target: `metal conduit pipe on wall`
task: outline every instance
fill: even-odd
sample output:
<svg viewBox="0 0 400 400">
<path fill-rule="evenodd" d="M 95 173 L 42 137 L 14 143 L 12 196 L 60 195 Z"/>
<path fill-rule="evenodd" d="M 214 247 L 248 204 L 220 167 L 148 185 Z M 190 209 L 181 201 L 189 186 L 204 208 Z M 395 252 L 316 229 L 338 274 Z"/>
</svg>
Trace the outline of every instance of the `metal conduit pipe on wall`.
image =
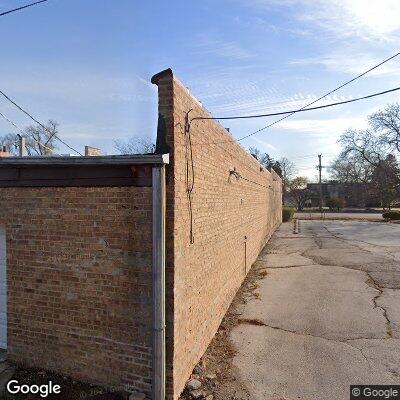
<svg viewBox="0 0 400 400">
<path fill-rule="evenodd" d="M 166 262 L 165 251 L 165 230 L 166 208 L 166 194 L 165 165 L 155 165 L 152 170 L 152 185 L 153 189 L 152 196 L 153 203 L 152 207 L 153 223 L 152 221 L 153 233 L 153 270 L 152 274 L 153 278 L 153 354 L 152 377 L 152 400 L 165 400 L 166 388 L 166 342 L 165 338 L 166 334 L 165 311 L 165 266 Z M 164 163 L 168 164 L 168 159 L 166 155 Z"/>
</svg>

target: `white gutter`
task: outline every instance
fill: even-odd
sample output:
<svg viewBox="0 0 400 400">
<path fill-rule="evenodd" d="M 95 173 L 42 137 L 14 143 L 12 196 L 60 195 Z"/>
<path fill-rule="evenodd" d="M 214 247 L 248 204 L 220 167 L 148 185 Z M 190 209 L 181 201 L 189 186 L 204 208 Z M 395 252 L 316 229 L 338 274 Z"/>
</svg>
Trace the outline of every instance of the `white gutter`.
<svg viewBox="0 0 400 400">
<path fill-rule="evenodd" d="M 166 193 L 165 164 L 152 166 L 152 180 L 153 194 L 152 198 L 153 204 L 153 209 L 152 213 L 153 219 L 152 225 L 153 229 L 153 310 L 153 339 L 152 388 L 152 400 L 165 400 L 166 386 L 166 342 L 165 338 L 166 334 L 165 311 L 165 301 L 166 297 L 165 290 L 165 267 L 166 263 L 165 250 L 165 231 L 166 209 Z M 169 163 L 167 157 L 164 163 Z"/>
</svg>

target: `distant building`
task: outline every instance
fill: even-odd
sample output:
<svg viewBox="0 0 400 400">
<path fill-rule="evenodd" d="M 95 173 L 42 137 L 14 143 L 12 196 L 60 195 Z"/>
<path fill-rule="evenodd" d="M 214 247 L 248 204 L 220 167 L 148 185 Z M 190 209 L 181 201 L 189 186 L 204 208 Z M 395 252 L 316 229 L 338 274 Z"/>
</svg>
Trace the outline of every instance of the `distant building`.
<svg viewBox="0 0 400 400">
<path fill-rule="evenodd" d="M 93 147 L 89 146 L 85 146 L 85 156 L 101 156 L 101 150 L 98 148 Z"/>
<path fill-rule="evenodd" d="M 349 183 L 327 182 L 323 182 L 322 187 L 323 205 L 325 205 L 327 200 L 331 198 L 337 198 L 344 199 L 347 207 L 366 207 L 374 205 L 374 201 L 371 197 L 368 183 Z M 311 192 L 310 207 L 318 207 L 320 204 L 319 183 L 308 183 L 307 188 Z"/>
<path fill-rule="evenodd" d="M 1 148 L 0 146 L 0 158 L 5 157 L 9 157 L 10 155 L 10 153 L 8 151 L 6 146 L 2 146 Z"/>
</svg>

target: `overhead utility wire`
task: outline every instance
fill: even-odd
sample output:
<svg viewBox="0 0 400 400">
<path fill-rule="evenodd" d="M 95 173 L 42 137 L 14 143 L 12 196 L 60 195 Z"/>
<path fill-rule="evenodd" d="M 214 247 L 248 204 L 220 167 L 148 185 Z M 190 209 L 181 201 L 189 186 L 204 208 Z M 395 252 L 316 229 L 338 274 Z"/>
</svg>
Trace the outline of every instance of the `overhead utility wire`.
<svg viewBox="0 0 400 400">
<path fill-rule="evenodd" d="M 223 120 L 246 119 L 276 116 L 290 114 L 315 110 L 354 102 L 374 97 L 400 90 L 400 86 L 395 88 L 376 93 L 348 100 L 326 104 L 324 105 L 307 108 L 302 108 L 298 110 L 294 110 L 279 112 L 263 114 L 252 115 L 240 116 L 218 117 L 195 117 L 190 121 L 197 120 Z"/>
<path fill-rule="evenodd" d="M 42 0 L 29 4 L 13 9 L 0 13 L 0 17 L 14 12 L 19 11 L 26 8 L 31 7 L 38 4 L 49 1 L 47 0 Z"/>
<path fill-rule="evenodd" d="M 330 95 L 365 75 L 386 63 L 398 56 L 400 52 L 397 53 L 379 63 L 371 68 L 360 74 L 348 81 L 342 84 L 336 88 L 321 96 L 315 100 L 301 108 L 281 118 L 254 132 L 237 139 L 239 141 L 243 140 L 260 132 L 278 123 L 296 113 L 308 107 L 322 99 Z"/>
<path fill-rule="evenodd" d="M 26 133 L 17 125 L 15 123 L 2 113 L 0 111 L 0 116 L 7 121 L 17 129 L 21 134 L 25 136 Z M 55 153 L 53 149 L 43 144 L 39 141 L 32 135 L 31 136 L 32 140 L 34 140 L 37 144 L 45 149 L 49 150 L 53 153 L 60 156 L 61 156 L 61 154 Z"/>
<path fill-rule="evenodd" d="M 293 157 L 291 157 L 290 161 L 294 160 L 308 158 L 314 158 L 320 153 L 315 153 L 313 154 L 308 155 Z M 335 153 L 326 153 L 323 155 L 328 156 L 335 155 Z"/>
<path fill-rule="evenodd" d="M 305 106 L 299 110 L 275 113 L 252 116 L 228 117 L 224 117 L 229 119 L 240 118 L 255 118 L 263 116 L 265 117 L 270 116 L 278 115 L 287 114 L 286 116 L 280 119 L 275 121 L 268 125 L 250 134 L 235 140 L 239 141 L 243 140 L 264 130 L 289 117 L 295 113 L 315 110 L 328 107 L 335 106 L 342 104 L 354 102 L 378 96 L 392 92 L 400 90 L 400 87 L 396 87 L 382 92 L 375 93 L 365 96 L 353 99 L 335 103 L 332 103 L 324 105 L 311 108 L 304 108 Z M 219 118 L 209 117 L 195 117 L 190 120 L 189 126 L 192 121 L 197 120 L 216 120 Z M 225 143 L 227 141 L 223 141 L 217 142 L 218 141 L 209 143 L 211 144 Z M 199 144 L 208 144 L 207 142 Z"/>
<path fill-rule="evenodd" d="M 69 145 L 53 132 L 52 132 L 44 125 L 35 118 L 20 106 L 2 91 L 0 89 L 0 94 L 4 97 L 16 107 L 26 115 L 37 124 L 40 126 L 45 130 L 50 133 L 51 137 L 49 138 L 53 137 L 55 138 L 65 145 L 66 147 L 75 152 L 81 156 L 84 156 L 81 153 Z"/>
</svg>

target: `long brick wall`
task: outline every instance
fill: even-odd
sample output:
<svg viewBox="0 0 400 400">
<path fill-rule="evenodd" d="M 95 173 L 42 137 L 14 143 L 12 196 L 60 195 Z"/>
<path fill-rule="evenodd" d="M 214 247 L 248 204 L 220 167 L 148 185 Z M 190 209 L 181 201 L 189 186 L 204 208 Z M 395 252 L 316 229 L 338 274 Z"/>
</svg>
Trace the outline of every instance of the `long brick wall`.
<svg viewBox="0 0 400 400">
<path fill-rule="evenodd" d="M 115 386 L 128 384 L 136 390 L 151 394 L 152 280 L 152 187 L 84 187 L 0 188 L 0 226 L 5 227 L 7 243 L 8 317 L 8 357 L 19 364 L 53 370 L 84 381 Z M 266 241 L 281 221 L 281 181 L 277 174 L 268 172 L 214 120 L 193 120 L 188 131 L 185 117 L 206 117 L 211 116 L 176 78 L 168 70 L 153 79 L 158 85 L 160 122 L 158 144 L 170 146 L 171 163 L 167 168 L 167 325 L 168 399 L 177 399 L 192 369 L 207 348 L 236 292 Z M 187 189 L 193 184 L 190 206 Z"/>
<path fill-rule="evenodd" d="M 8 306 L 8 357 L 16 363 L 60 372 L 84 381 L 118 386 L 128 384 L 140 391 L 151 393 L 151 298 L 152 282 L 151 187 L 105 187 L 99 188 L 67 187 L 63 188 L 1 188 L 0 203 L 0 226 L 5 226 L 7 241 Z"/>
<path fill-rule="evenodd" d="M 159 98 L 159 112 L 165 122 L 167 142 L 171 150 L 171 164 L 168 171 L 167 225 L 168 271 L 168 285 L 169 293 L 168 312 L 169 392 L 170 398 L 177 398 L 193 368 L 207 348 L 235 294 L 260 251 L 281 220 L 281 180 L 277 174 L 266 170 L 242 147 L 232 137 L 223 127 L 213 120 L 194 120 L 190 126 L 191 148 L 187 145 L 188 134 L 185 128 L 185 116 L 190 109 L 190 118 L 211 116 L 179 81 L 173 77 L 171 70 L 153 77 L 153 82 L 158 84 Z M 190 239 L 190 228 L 191 224 L 189 202 L 187 194 L 187 161 L 191 149 L 193 155 L 194 183 L 192 195 L 193 244 Z M 233 170 L 253 183 L 229 174 Z M 192 180 L 192 169 L 189 161 L 189 184 Z"/>
</svg>

